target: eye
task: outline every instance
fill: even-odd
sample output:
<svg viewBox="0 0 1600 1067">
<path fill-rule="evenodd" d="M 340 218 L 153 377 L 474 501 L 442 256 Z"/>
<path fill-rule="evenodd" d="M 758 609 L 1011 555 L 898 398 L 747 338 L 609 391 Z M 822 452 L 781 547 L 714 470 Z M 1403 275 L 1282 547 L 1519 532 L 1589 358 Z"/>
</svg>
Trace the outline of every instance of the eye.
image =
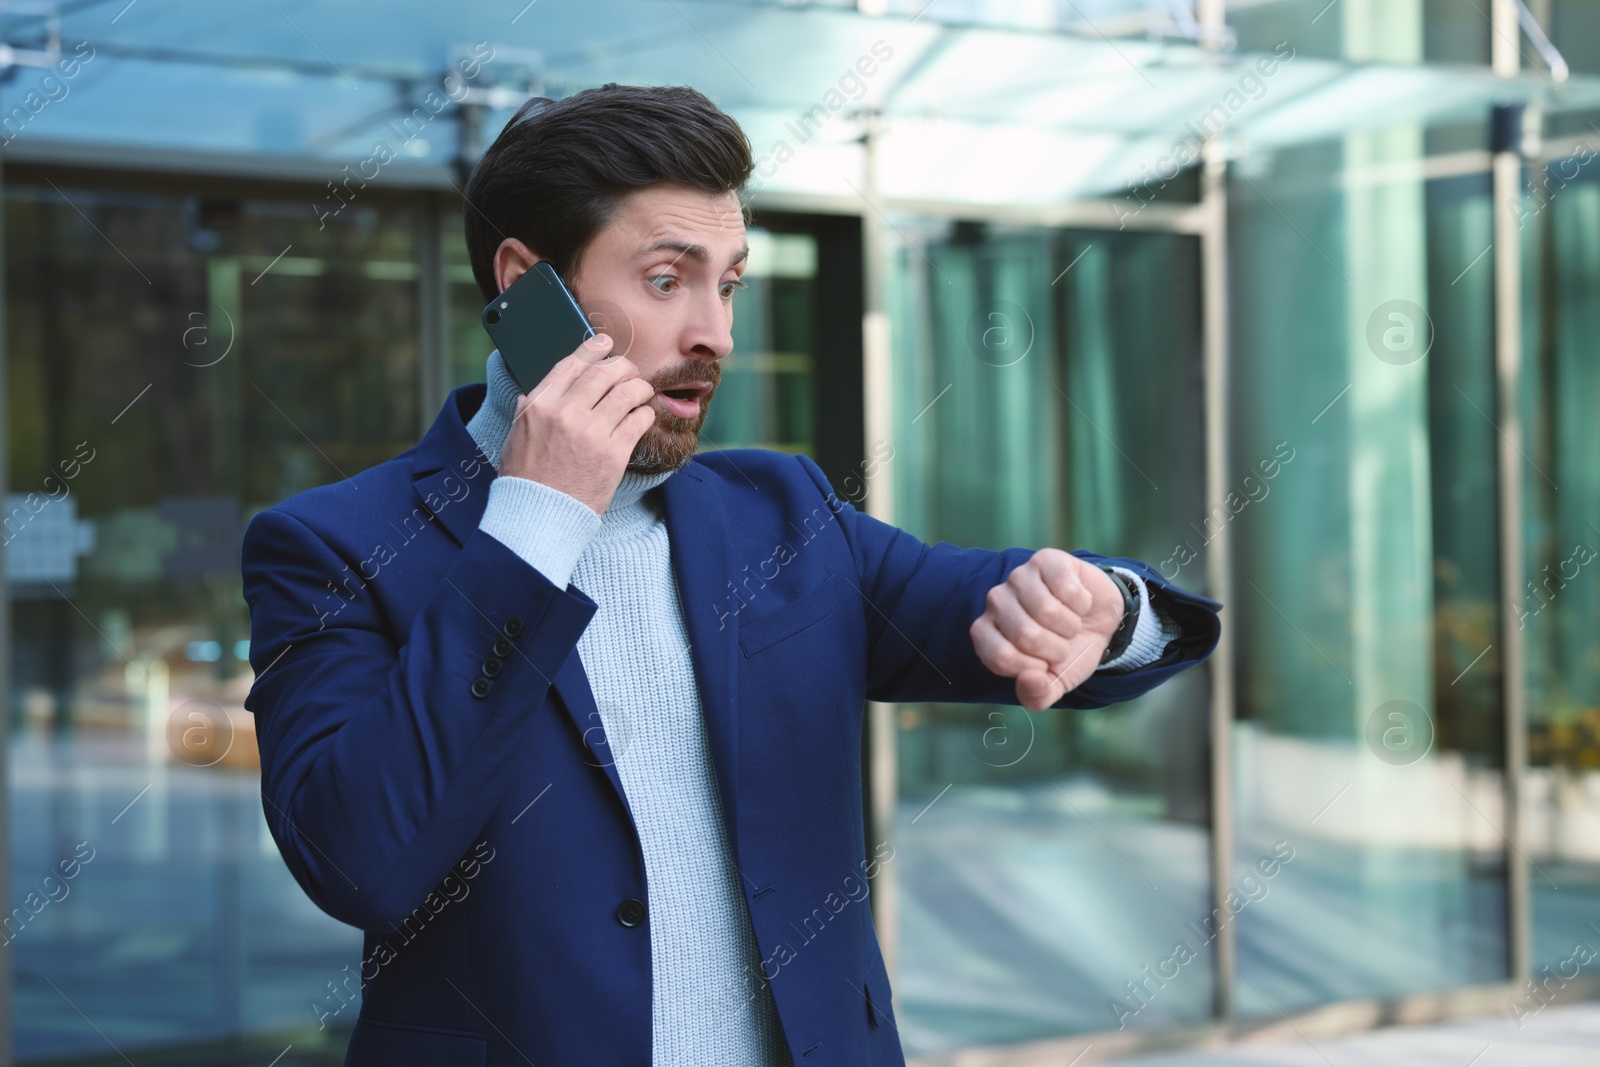
<svg viewBox="0 0 1600 1067">
<path fill-rule="evenodd" d="M 733 279 L 723 283 L 721 288 L 723 299 L 732 299 L 736 291 L 743 290 L 748 288 L 748 284 L 737 279 Z"/>
<path fill-rule="evenodd" d="M 658 282 L 667 282 L 675 285 L 677 282 L 677 277 L 673 275 L 658 275 L 647 278 L 647 282 L 662 292 L 669 291 L 656 284 Z"/>
</svg>

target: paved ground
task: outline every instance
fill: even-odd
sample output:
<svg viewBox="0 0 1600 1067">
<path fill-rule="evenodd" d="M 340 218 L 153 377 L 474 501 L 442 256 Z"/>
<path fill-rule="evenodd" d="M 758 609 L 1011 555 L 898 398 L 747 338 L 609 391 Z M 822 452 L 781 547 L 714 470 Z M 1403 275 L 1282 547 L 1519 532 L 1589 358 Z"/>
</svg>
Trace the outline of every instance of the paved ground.
<svg viewBox="0 0 1600 1067">
<path fill-rule="evenodd" d="M 1137 1067 L 1581 1067 L 1600 1065 L 1600 1004 L 1589 1003 L 1568 1007 L 1550 1007 L 1525 1021 L 1521 1030 L 1506 1016 L 1423 1026 L 1394 1027 L 1341 1039 L 1296 1039 L 1290 1044 L 1239 1047 L 1225 1051 L 1163 1055 L 1120 1062 Z"/>
<path fill-rule="evenodd" d="M 361 958 L 361 933 L 322 914 L 294 881 L 267 832 L 256 775 L 211 768 L 146 764 L 119 739 L 81 738 L 70 747 L 13 735 L 10 756 L 13 901 L 35 893 L 36 913 L 6 936 L 15 978 L 15 1059 L 24 1064 L 84 1058 L 118 1064 L 201 1063 L 216 1067 L 236 1060 L 168 1057 L 178 1046 L 313 1029 L 319 1019 L 313 1008 L 340 1009 L 328 986 Z M 354 1004 L 327 1019 L 330 1028 L 354 1018 Z M 74 868 L 59 865 L 77 856 L 80 863 L 70 880 L 44 878 Z M 296 1036 L 295 1049 L 277 1067 L 304 1053 L 307 1041 Z M 288 1036 L 257 1064 L 266 1064 L 292 1040 Z"/>
</svg>

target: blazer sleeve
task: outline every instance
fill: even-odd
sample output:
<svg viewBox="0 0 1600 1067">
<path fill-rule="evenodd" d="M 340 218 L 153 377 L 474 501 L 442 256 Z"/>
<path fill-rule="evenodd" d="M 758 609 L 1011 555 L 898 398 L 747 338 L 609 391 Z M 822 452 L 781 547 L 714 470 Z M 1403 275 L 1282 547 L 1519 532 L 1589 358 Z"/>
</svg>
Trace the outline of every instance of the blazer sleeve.
<svg viewBox="0 0 1600 1067">
<path fill-rule="evenodd" d="M 985 611 L 987 592 L 1033 555 L 1036 550 L 963 548 L 942 541 L 930 546 L 909 533 L 856 510 L 850 502 L 838 500 L 817 464 L 803 455 L 797 457 L 836 516 L 853 555 L 856 587 L 863 599 L 868 631 L 867 697 L 875 701 L 1016 704 L 1015 680 L 987 670 L 972 645 L 969 626 Z M 1210 655 L 1220 637 L 1219 603 L 1171 584 L 1142 562 L 1075 549 L 1070 554 L 1089 561 L 1131 568 L 1147 581 L 1153 603 L 1181 626 L 1181 633 L 1157 660 L 1123 674 L 1097 671 L 1051 706 L 1058 708 L 1096 708 L 1134 698 Z"/>
<path fill-rule="evenodd" d="M 251 628 L 250 659 L 256 675 L 244 706 L 256 715 L 264 813 L 291 874 L 319 907 L 341 921 L 369 930 L 385 930 L 415 909 L 469 848 L 504 792 L 526 724 L 551 697 L 551 683 L 598 606 L 570 584 L 563 591 L 489 533 L 474 529 L 404 633 L 393 633 L 371 590 L 363 589 L 331 615 L 312 606 L 328 603 L 330 582 L 353 563 L 298 518 L 274 507 L 255 515 L 243 536 L 241 566 Z M 500 635 L 513 645 L 490 691 L 480 699 L 470 688 Z"/>
</svg>

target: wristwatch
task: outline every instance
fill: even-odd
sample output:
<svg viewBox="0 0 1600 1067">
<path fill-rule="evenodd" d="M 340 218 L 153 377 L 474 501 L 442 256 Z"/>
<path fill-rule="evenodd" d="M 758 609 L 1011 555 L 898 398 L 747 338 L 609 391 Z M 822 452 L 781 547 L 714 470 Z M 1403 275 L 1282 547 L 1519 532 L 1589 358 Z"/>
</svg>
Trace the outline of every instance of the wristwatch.
<svg viewBox="0 0 1600 1067">
<path fill-rule="evenodd" d="M 1140 611 L 1140 599 L 1137 587 L 1131 579 L 1107 565 L 1097 565 L 1111 577 L 1122 595 L 1124 608 L 1120 624 L 1112 635 L 1100 660 L 1102 665 L 1122 655 L 1131 641 Z"/>
</svg>

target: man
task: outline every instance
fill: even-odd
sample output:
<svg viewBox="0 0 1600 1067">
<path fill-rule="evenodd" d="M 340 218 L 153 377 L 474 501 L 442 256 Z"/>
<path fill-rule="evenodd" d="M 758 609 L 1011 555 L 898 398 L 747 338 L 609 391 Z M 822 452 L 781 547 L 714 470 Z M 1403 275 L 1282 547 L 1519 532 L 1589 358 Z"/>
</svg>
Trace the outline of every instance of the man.
<svg viewBox="0 0 1600 1067">
<path fill-rule="evenodd" d="M 730 325 L 747 251 L 739 191 L 753 169 L 748 142 L 733 120 L 692 89 L 607 86 L 557 102 L 533 100 L 505 127 L 466 188 L 468 253 L 487 301 L 543 257 L 609 326 L 523 395 L 495 352 L 485 382 L 456 389 L 418 446 L 349 480 L 304 492 L 252 518 L 242 548 L 256 678 L 245 705 L 257 715 L 265 815 L 291 872 L 320 908 L 366 932 L 360 970 L 312 1005 L 322 1023 L 362 992 L 348 1065 L 670 1065 L 903 1064 L 884 966 L 867 907 L 836 908 L 842 878 L 871 879 L 882 855 L 865 856 L 859 747 L 864 700 L 1018 702 L 1031 709 L 1099 706 L 1136 696 L 1211 652 L 1219 604 L 1168 585 L 1141 563 L 1055 549 L 993 551 L 926 544 L 841 502 L 810 458 L 754 449 L 696 453 L 697 437 L 732 344 Z"/>
</svg>

